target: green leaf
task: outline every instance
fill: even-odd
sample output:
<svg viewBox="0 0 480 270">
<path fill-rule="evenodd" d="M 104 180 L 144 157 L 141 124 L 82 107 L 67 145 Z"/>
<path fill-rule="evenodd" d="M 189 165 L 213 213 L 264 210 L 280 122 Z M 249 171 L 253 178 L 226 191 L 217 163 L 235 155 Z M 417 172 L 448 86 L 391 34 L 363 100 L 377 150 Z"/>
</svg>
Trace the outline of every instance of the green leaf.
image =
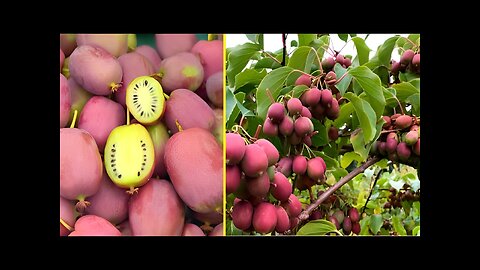
<svg viewBox="0 0 480 270">
<path fill-rule="evenodd" d="M 235 120 L 238 116 L 240 112 L 240 109 L 236 105 L 238 104 L 242 104 L 245 98 L 246 94 L 242 92 L 235 94 L 234 98 L 236 103 L 231 113 L 230 112 L 230 116 L 226 118 L 227 120 L 227 129 L 229 129 L 235 124 Z M 228 97 L 230 90 L 227 90 L 227 94 L 226 92 L 227 98 L 231 98 L 232 97 Z"/>
<path fill-rule="evenodd" d="M 416 88 L 420 91 L 420 78 L 415 78 L 417 79 L 414 79 L 410 81 L 409 82 Z"/>
<path fill-rule="evenodd" d="M 340 106 L 340 113 L 338 118 L 334 120 L 333 125 L 338 128 L 342 127 L 350 118 L 350 116 L 354 110 L 353 103 L 349 102 L 350 103 L 345 103 Z"/>
<path fill-rule="evenodd" d="M 242 114 L 242 115 L 246 117 L 247 116 L 255 116 L 255 114 L 250 110 L 249 110 L 242 105 L 242 104 L 237 102 L 237 106 Z"/>
<path fill-rule="evenodd" d="M 261 69 L 266 68 L 275 69 L 281 67 L 281 64 L 275 61 L 272 58 L 266 57 L 257 62 L 254 67 L 256 69 Z M 282 61 L 282 59 L 281 55 L 276 55 L 275 58 L 280 61 Z"/>
<path fill-rule="evenodd" d="M 398 103 L 396 99 L 395 98 L 396 94 L 396 90 L 393 88 L 387 88 L 383 87 L 383 91 L 386 102 L 386 106 L 393 108 L 398 106 Z"/>
<path fill-rule="evenodd" d="M 403 102 L 404 101 L 410 96 L 414 94 L 419 94 L 420 91 L 410 83 L 408 82 L 401 82 L 403 83 L 395 84 L 392 86 L 396 91 L 396 95 L 399 100 Z"/>
<path fill-rule="evenodd" d="M 286 95 L 286 94 L 291 92 L 293 89 L 294 88 L 292 84 L 291 86 L 288 86 L 281 89 L 279 93 L 279 97 L 281 95 Z"/>
<path fill-rule="evenodd" d="M 369 215 L 368 217 L 366 217 L 361 220 L 360 219 L 361 231 L 359 235 L 370 235 L 369 231 L 369 227 L 371 218 Z"/>
<path fill-rule="evenodd" d="M 420 225 L 416 226 L 412 231 L 412 235 L 415 236 L 420 236 Z"/>
<path fill-rule="evenodd" d="M 257 35 L 258 34 L 245 34 L 248 39 L 254 43 L 257 43 L 256 39 Z"/>
<path fill-rule="evenodd" d="M 352 40 L 354 43 L 357 50 L 357 55 L 359 60 L 359 64 L 362 65 L 366 63 L 369 59 L 369 54 L 371 50 L 367 45 L 366 46 L 365 40 L 360 37 L 353 37 Z"/>
<path fill-rule="evenodd" d="M 362 128 L 357 132 L 353 132 L 350 137 L 350 140 L 354 149 L 355 153 L 357 153 L 361 158 L 361 159 L 357 161 L 361 162 L 365 161 L 368 157 L 369 151 L 366 147 Z"/>
<path fill-rule="evenodd" d="M 259 72 L 255 70 L 251 69 L 245 69 L 245 70 L 239 73 L 235 76 L 235 89 L 238 89 L 243 86 L 247 84 L 251 84 L 258 85 L 261 81 L 267 74 L 267 70 L 263 70 Z"/>
<path fill-rule="evenodd" d="M 347 168 L 352 162 L 352 161 L 356 160 L 360 162 L 363 161 L 361 156 L 358 154 L 354 152 L 346 152 L 342 157 L 340 161 L 340 166 L 343 168 Z"/>
<path fill-rule="evenodd" d="M 335 177 L 338 180 L 343 177 L 347 175 L 348 173 L 348 171 L 346 169 L 339 167 L 332 169 L 332 173 Z M 327 167 L 328 169 L 328 166 Z"/>
<path fill-rule="evenodd" d="M 417 116 L 420 116 L 420 94 L 418 93 L 419 94 L 414 94 L 405 99 L 406 102 L 411 104 L 412 106 L 412 113 Z"/>
<path fill-rule="evenodd" d="M 376 68 L 372 71 L 381 79 L 382 86 L 387 86 L 389 83 L 390 78 L 390 74 L 388 68 L 383 66 L 380 66 Z"/>
<path fill-rule="evenodd" d="M 335 232 L 336 230 L 336 226 L 332 223 L 329 221 L 322 219 L 317 219 L 319 220 L 314 220 L 309 222 L 303 226 L 299 229 L 296 235 L 325 235 L 331 232 Z"/>
<path fill-rule="evenodd" d="M 310 45 L 311 47 L 315 48 L 320 59 L 322 59 L 326 48 L 329 46 L 329 42 L 330 38 L 328 35 L 324 35 L 319 38 L 314 40 Z"/>
<path fill-rule="evenodd" d="M 312 41 L 316 39 L 316 34 L 298 34 L 299 44 L 299 46 L 308 46 Z"/>
<path fill-rule="evenodd" d="M 296 69 L 309 73 L 313 62 L 316 58 L 316 54 L 314 49 L 310 47 L 306 46 L 302 46 L 302 47 L 297 48 L 293 53 L 288 63 L 288 66 L 294 69 Z"/>
<path fill-rule="evenodd" d="M 383 114 L 384 108 L 386 103 L 383 95 L 383 91 L 381 83 L 380 78 L 368 68 L 364 66 L 360 66 L 349 70 L 349 73 L 359 84 L 363 89 L 369 98 L 371 106 L 374 110 L 376 114 L 376 119 L 380 118 Z"/>
<path fill-rule="evenodd" d="M 226 113 L 226 119 L 228 120 L 230 117 L 237 103 L 234 95 L 230 89 L 231 88 L 227 87 L 226 92 Z"/>
<path fill-rule="evenodd" d="M 342 97 L 348 88 L 353 78 L 352 77 L 350 74 L 347 74 L 339 83 L 335 85 L 336 87 L 340 92 Z M 337 77 L 338 78 L 339 78 L 344 75 L 347 71 L 347 69 L 343 68 L 340 64 L 336 63 L 334 66 L 334 70 Z"/>
<path fill-rule="evenodd" d="M 266 75 L 259 85 L 256 93 L 257 103 L 257 113 L 260 118 L 265 119 L 268 108 L 272 103 L 272 102 L 266 91 L 268 89 L 275 100 L 277 98 L 288 75 L 293 72 L 293 69 L 289 67 L 282 67 L 277 69 L 276 69 Z"/>
<path fill-rule="evenodd" d="M 420 77 L 420 75 L 415 73 L 413 73 L 409 71 L 405 72 L 399 72 L 399 78 L 401 82 L 408 82 L 412 80 L 419 79 Z"/>
<path fill-rule="evenodd" d="M 368 102 L 364 100 L 359 98 L 352 93 L 348 92 L 343 96 L 347 99 L 352 103 L 355 109 L 356 114 L 360 123 L 360 126 L 363 131 L 364 138 L 364 142 L 367 143 L 371 141 L 375 137 L 376 129 L 376 120 L 375 113 L 373 109 Z"/>
<path fill-rule="evenodd" d="M 247 43 L 235 46 L 230 52 L 227 57 L 228 59 L 228 65 L 226 73 L 227 73 L 227 79 L 230 87 L 233 87 L 235 84 L 235 76 L 243 70 L 253 56 L 258 53 L 259 50 L 261 50 L 261 46 L 258 44 Z"/>
<path fill-rule="evenodd" d="M 388 39 L 378 48 L 375 56 L 367 63 L 364 65 L 372 69 L 376 67 L 381 66 L 389 67 L 390 65 L 391 55 L 396 43 L 400 36 L 395 36 Z"/>
<path fill-rule="evenodd" d="M 292 96 L 295 98 L 300 98 L 300 97 L 305 91 L 309 89 L 310 88 L 304 85 L 298 85 L 300 86 L 296 86 L 293 88 L 293 92 Z"/>
<path fill-rule="evenodd" d="M 348 34 L 338 34 L 338 36 L 342 41 L 347 42 L 348 38 Z"/>
<path fill-rule="evenodd" d="M 311 141 L 312 139 L 312 145 L 315 147 L 319 147 L 328 144 L 328 135 L 326 127 L 318 120 L 314 118 L 311 119 L 314 126 L 314 130 L 319 132 L 313 136 L 312 135 Z"/>
<path fill-rule="evenodd" d="M 405 228 L 404 228 L 401 220 L 399 216 L 393 216 L 392 218 L 394 231 L 398 233 L 398 235 L 404 236 L 407 235 Z"/>
<path fill-rule="evenodd" d="M 370 230 L 375 234 L 377 234 L 382 226 L 383 226 L 383 218 L 381 214 L 375 214 L 371 216 L 370 221 Z"/>
</svg>

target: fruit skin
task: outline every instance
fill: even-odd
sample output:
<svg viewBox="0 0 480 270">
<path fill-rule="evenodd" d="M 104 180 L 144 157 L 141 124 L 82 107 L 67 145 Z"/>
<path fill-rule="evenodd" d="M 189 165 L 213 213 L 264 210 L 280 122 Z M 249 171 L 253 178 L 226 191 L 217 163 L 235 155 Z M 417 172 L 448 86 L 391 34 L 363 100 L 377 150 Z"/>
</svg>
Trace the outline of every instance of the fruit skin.
<svg viewBox="0 0 480 270">
<path fill-rule="evenodd" d="M 60 196 L 60 217 L 66 224 L 72 228 L 74 228 L 75 220 L 75 204 L 71 201 L 64 198 Z M 60 223 L 60 236 L 67 236 L 70 232 L 67 228 Z"/>
<path fill-rule="evenodd" d="M 182 235 L 183 236 L 206 236 L 202 230 L 201 228 L 194 224 L 190 223 L 186 223 L 183 228 Z"/>
<path fill-rule="evenodd" d="M 394 153 L 396 150 L 397 146 L 397 142 L 396 140 L 391 138 L 387 138 L 385 145 L 385 149 L 388 154 Z"/>
<path fill-rule="evenodd" d="M 288 177 L 291 175 L 292 171 L 293 160 L 292 158 L 288 156 L 289 157 L 282 157 L 279 161 L 276 170 L 281 173 Z"/>
<path fill-rule="evenodd" d="M 286 116 L 279 125 L 278 128 L 279 132 L 283 135 L 285 136 L 289 136 L 293 133 L 294 129 L 294 121 L 292 117 L 288 116 Z"/>
<path fill-rule="evenodd" d="M 229 194 L 235 192 L 238 188 L 240 184 L 241 177 L 241 173 L 240 168 L 236 165 L 227 165 L 226 170 L 226 190 L 227 194 Z"/>
<path fill-rule="evenodd" d="M 147 184 L 140 189 L 138 193 L 133 195 L 129 204 L 129 222 L 134 236 L 143 235 L 181 235 L 183 231 L 185 216 L 184 204 L 175 191 L 171 183 L 165 180 L 152 178 Z"/>
<path fill-rule="evenodd" d="M 182 52 L 186 52 L 190 51 L 197 41 L 195 34 L 156 34 L 155 37 L 157 50 L 161 58 L 164 59 Z"/>
<path fill-rule="evenodd" d="M 254 228 L 256 232 L 263 234 L 271 233 L 275 229 L 277 222 L 277 215 L 275 206 L 270 203 L 266 202 L 262 202 L 255 207 L 253 215 L 252 222 Z"/>
<path fill-rule="evenodd" d="M 339 54 L 336 56 L 336 62 L 343 66 L 345 63 L 346 62 L 344 62 L 346 58 L 343 56 L 345 55 Z"/>
<path fill-rule="evenodd" d="M 60 195 L 66 199 L 71 200 L 78 200 L 82 201 L 87 197 L 94 195 L 100 187 L 103 171 L 103 165 L 98 148 L 92 136 L 87 132 L 83 130 L 75 128 L 60 128 Z M 81 212 L 82 209 L 76 209 Z"/>
<path fill-rule="evenodd" d="M 346 217 L 343 222 L 343 231 L 345 235 L 349 235 L 351 233 L 352 227 L 352 222 L 350 218 L 348 217 Z"/>
<path fill-rule="evenodd" d="M 216 107 L 223 107 L 223 72 L 221 71 L 216 73 L 215 73 L 209 77 L 206 81 L 206 90 L 208 98 Z"/>
<path fill-rule="evenodd" d="M 330 216 L 328 219 L 330 222 L 334 224 L 337 230 L 341 229 L 340 228 L 340 224 L 336 218 L 334 217 L 336 216 Z"/>
<path fill-rule="evenodd" d="M 171 93 L 170 97 L 165 103 L 165 107 L 164 120 L 170 131 L 174 134 L 178 132 L 176 121 L 179 123 L 184 130 L 192 128 L 201 128 L 211 132 L 213 130 L 215 122 L 215 114 L 208 104 L 197 95 L 188 89 L 177 89 Z"/>
<path fill-rule="evenodd" d="M 325 81 L 328 85 L 332 85 L 336 83 L 336 75 L 334 71 L 330 71 L 330 73 L 329 71 L 325 77 Z"/>
<path fill-rule="evenodd" d="M 352 222 L 352 232 L 357 235 L 360 233 L 361 229 L 361 227 L 359 223 L 357 222 Z"/>
<path fill-rule="evenodd" d="M 406 50 L 402 55 L 400 59 L 400 63 L 406 66 L 411 63 L 412 60 L 415 54 L 414 51 L 409 49 L 410 50 Z"/>
<path fill-rule="evenodd" d="M 69 234 L 69 236 L 121 236 L 121 232 L 113 225 L 105 219 L 94 215 L 85 215 L 78 219 L 75 224 L 75 231 Z"/>
<path fill-rule="evenodd" d="M 204 70 L 205 82 L 211 76 L 216 73 L 221 72 L 223 75 L 223 42 L 219 40 L 214 40 L 210 41 L 204 40 L 200 40 L 191 48 L 190 52 L 199 56 L 202 65 Z M 222 86 L 223 84 L 223 76 L 222 78 Z"/>
<path fill-rule="evenodd" d="M 62 70 L 63 65 L 65 58 L 65 56 L 62 50 L 60 48 L 60 73 Z"/>
<path fill-rule="evenodd" d="M 388 116 L 382 116 L 385 121 L 385 122 L 382 127 L 385 129 L 391 126 L 391 118 Z"/>
<path fill-rule="evenodd" d="M 279 172 L 276 172 L 274 176 L 273 185 L 270 189 L 270 191 L 273 197 L 278 200 L 282 202 L 287 201 L 290 196 L 292 193 L 292 186 L 291 184 L 286 177 L 286 176 Z"/>
<path fill-rule="evenodd" d="M 335 64 L 335 59 L 334 61 L 333 57 L 329 57 L 325 59 L 322 62 L 322 68 L 325 70 L 329 70 L 333 68 Z"/>
<path fill-rule="evenodd" d="M 308 176 L 314 180 L 317 180 L 325 178 L 324 177 L 325 169 L 324 171 L 323 163 L 319 160 L 323 159 L 320 157 L 316 157 L 309 160 L 308 159 L 307 166 L 307 172 Z"/>
<path fill-rule="evenodd" d="M 400 129 L 404 129 L 409 127 L 411 126 L 413 122 L 413 118 L 411 116 L 407 115 L 401 115 L 395 119 L 395 124 L 396 128 Z"/>
<path fill-rule="evenodd" d="M 74 111 L 77 110 L 78 116 L 80 115 L 83 108 L 88 101 L 93 95 L 89 92 L 85 90 L 80 86 L 77 84 L 73 78 L 69 78 L 68 83 L 70 91 L 71 101 L 71 107 L 70 114 L 68 122 L 66 126 L 70 126 L 72 121 L 73 121 Z M 78 126 L 78 122 L 74 125 Z"/>
<path fill-rule="evenodd" d="M 405 161 L 411 156 L 411 152 L 410 147 L 404 142 L 400 142 L 402 143 L 399 143 L 396 149 L 396 151 L 397 155 L 400 160 Z"/>
<path fill-rule="evenodd" d="M 129 188 L 133 191 L 133 188 L 142 186 L 148 182 L 153 173 L 155 161 L 154 158 L 155 155 L 153 142 L 146 128 L 139 124 L 131 124 L 119 126 L 113 129 L 107 139 L 104 150 L 104 162 L 107 173 L 112 181 L 118 186 L 122 188 Z M 137 166 L 142 162 L 142 169 L 135 170 L 131 169 L 132 161 L 138 162 Z M 113 153 L 117 153 L 114 163 L 112 157 Z M 140 148 L 144 143 L 146 147 Z M 112 166 L 113 163 L 117 166 Z"/>
<path fill-rule="evenodd" d="M 405 141 L 407 144 L 408 145 L 414 145 L 418 140 L 419 139 L 418 132 L 414 130 L 407 132 L 405 136 Z"/>
<path fill-rule="evenodd" d="M 105 50 L 99 47 L 94 47 L 87 45 L 76 47 L 70 57 L 69 64 L 70 76 L 74 78 L 76 82 L 86 90 L 95 95 L 109 95 L 112 91 L 112 89 L 117 89 L 122 80 L 122 68 L 118 60 Z"/>
<path fill-rule="evenodd" d="M 267 136 L 277 136 L 278 134 L 279 128 L 277 124 L 273 123 L 271 119 L 267 118 L 266 118 L 263 125 L 263 134 Z"/>
<path fill-rule="evenodd" d="M 293 115 L 298 114 L 301 112 L 303 106 L 301 100 L 297 98 L 290 98 L 287 103 L 287 107 L 289 114 L 293 116 Z"/>
<path fill-rule="evenodd" d="M 298 217 L 290 217 L 290 229 L 292 229 L 296 227 L 299 223 L 300 221 Z"/>
<path fill-rule="evenodd" d="M 418 140 L 412 148 L 413 152 L 417 155 L 420 156 L 420 137 Z"/>
<path fill-rule="evenodd" d="M 166 94 L 170 94 L 174 90 L 182 88 L 190 90 L 194 92 L 200 87 L 204 79 L 204 71 L 198 56 L 188 52 L 182 52 L 164 59 L 163 60 L 160 66 L 159 71 L 161 78 L 161 84 Z"/>
<path fill-rule="evenodd" d="M 104 170 L 103 174 L 101 184 L 99 189 L 94 195 L 89 198 L 90 206 L 86 208 L 85 213 L 98 216 L 104 218 L 113 224 L 119 224 L 128 218 L 128 203 L 130 196 L 126 193 L 124 189 L 117 187 L 111 180 L 108 175 Z"/>
<path fill-rule="evenodd" d="M 259 198 L 263 198 L 267 196 L 270 189 L 270 180 L 268 174 L 269 173 L 264 172 L 259 176 L 255 178 L 246 178 L 247 182 L 247 187 L 248 193 L 252 196 Z"/>
<path fill-rule="evenodd" d="M 281 123 L 281 122 L 285 116 L 286 112 L 284 105 L 281 103 L 280 103 L 277 102 L 270 105 L 267 112 L 267 117 L 271 119 L 273 123 L 277 124 Z"/>
<path fill-rule="evenodd" d="M 330 106 L 332 102 L 333 98 L 332 92 L 330 90 L 326 89 L 325 89 L 321 91 L 321 99 L 320 101 L 323 106 L 326 107 Z"/>
<path fill-rule="evenodd" d="M 333 125 L 331 126 L 330 127 L 328 131 L 328 136 L 330 140 L 335 141 L 337 140 L 339 136 L 338 131 L 338 129 L 334 126 Z"/>
<path fill-rule="evenodd" d="M 345 215 L 343 211 L 342 210 L 338 210 L 334 212 L 333 215 L 335 217 L 339 224 L 342 224 L 345 218 Z"/>
<path fill-rule="evenodd" d="M 268 158 L 263 149 L 257 144 L 251 144 L 246 146 L 245 154 L 240 164 L 242 170 L 246 176 L 251 177 L 256 177 L 260 176 L 264 172 L 265 172 L 268 166 Z"/>
<path fill-rule="evenodd" d="M 416 53 L 412 59 L 412 62 L 411 62 L 414 67 L 419 68 L 420 66 L 420 54 L 418 53 L 417 55 Z"/>
<path fill-rule="evenodd" d="M 95 140 L 96 143 L 100 152 L 103 153 L 104 151 L 105 144 L 109 135 L 114 128 L 125 124 L 125 110 L 121 105 L 103 96 L 94 96 L 88 100 L 80 114 L 78 124 L 78 128 L 82 129 L 90 133 Z"/>
<path fill-rule="evenodd" d="M 302 175 L 306 173 L 307 169 L 308 162 L 305 156 L 299 155 L 293 158 L 292 170 L 298 175 Z"/>
<path fill-rule="evenodd" d="M 321 210 L 317 209 L 313 211 L 309 218 L 309 220 L 313 220 L 322 219 L 324 215 L 324 214 Z"/>
<path fill-rule="evenodd" d="M 306 117 L 310 119 L 312 118 L 312 114 L 311 113 L 307 107 L 303 107 L 301 113 L 299 114 L 303 117 Z"/>
<path fill-rule="evenodd" d="M 269 141 L 265 139 L 259 139 L 255 141 L 255 144 L 258 144 L 263 150 L 267 156 L 268 162 L 268 166 L 272 166 L 276 164 L 278 162 L 280 155 L 276 147 Z"/>
<path fill-rule="evenodd" d="M 319 103 L 320 99 L 321 99 L 322 93 L 318 88 L 314 87 L 306 91 L 303 95 L 305 95 L 305 101 L 308 106 L 312 107 Z"/>
<path fill-rule="evenodd" d="M 281 203 L 281 206 L 284 207 L 288 214 L 290 218 L 295 217 L 297 217 L 302 211 L 302 204 L 294 194 L 292 194 L 288 197 L 290 198 L 286 201 Z"/>
<path fill-rule="evenodd" d="M 223 220 L 223 215 L 217 212 L 202 213 L 194 212 L 193 211 L 193 216 L 198 220 L 203 223 L 209 225 L 215 225 L 220 224 Z"/>
<path fill-rule="evenodd" d="M 350 208 L 348 212 L 348 216 L 349 216 L 351 221 L 354 222 L 359 222 L 360 218 L 360 216 L 358 210 L 355 208 Z"/>
<path fill-rule="evenodd" d="M 314 131 L 314 127 L 312 122 L 309 118 L 305 117 L 301 117 L 297 118 L 294 124 L 294 128 L 295 132 L 299 137 L 303 137 L 308 134 L 312 133 Z"/>
<path fill-rule="evenodd" d="M 300 144 L 303 140 L 303 138 L 299 136 L 294 132 L 293 132 L 291 136 L 288 137 L 288 142 L 293 145 L 297 145 Z"/>
<path fill-rule="evenodd" d="M 232 165 L 237 164 L 242 160 L 245 153 L 246 147 L 244 139 L 237 133 L 227 133 L 226 136 L 226 160 L 228 165 Z"/>
<path fill-rule="evenodd" d="M 402 69 L 401 66 L 400 62 L 395 62 L 397 61 L 392 60 L 391 66 L 391 70 L 390 71 L 392 75 L 397 76 L 400 70 Z"/>
<path fill-rule="evenodd" d="M 118 57 L 123 54 L 127 53 L 128 47 L 128 34 L 77 34 L 76 39 L 78 46 L 87 45 L 93 46 L 100 47 L 109 52 L 112 56 Z"/>
<path fill-rule="evenodd" d="M 223 222 L 215 226 L 213 230 L 207 235 L 209 236 L 224 236 L 223 229 Z"/>
<path fill-rule="evenodd" d="M 279 233 L 283 233 L 289 229 L 290 227 L 290 220 L 288 215 L 284 208 L 280 206 L 275 206 L 276 213 L 277 219 L 276 225 L 275 227 L 275 231 Z"/>
<path fill-rule="evenodd" d="M 246 231 L 252 224 L 252 220 L 254 211 L 252 204 L 249 201 L 243 200 L 234 205 L 231 214 L 233 223 L 238 229 Z"/>
<path fill-rule="evenodd" d="M 126 109 L 126 97 L 127 89 L 130 83 L 136 78 L 142 76 L 147 76 L 153 74 L 155 70 L 149 61 L 144 56 L 140 54 L 135 52 L 131 52 L 120 56 L 118 59 L 122 69 L 122 84 L 116 92 L 115 90 L 114 97 L 115 101 L 121 104 Z"/>
<path fill-rule="evenodd" d="M 65 76 L 60 73 L 60 128 L 62 128 L 66 126 L 69 119 L 71 108 L 71 94 L 69 85 L 67 80 Z"/>
<path fill-rule="evenodd" d="M 66 57 L 70 56 L 70 55 L 74 50 L 77 46 L 76 38 L 76 34 L 60 34 L 60 48 L 64 53 Z"/>
<path fill-rule="evenodd" d="M 155 49 L 147 45 L 143 45 L 138 47 L 133 51 L 144 56 L 150 63 L 156 72 L 157 69 L 158 70 L 159 70 L 162 60 Z"/>
<path fill-rule="evenodd" d="M 154 125 L 147 126 L 146 128 L 152 140 L 154 147 L 155 158 L 154 171 L 154 175 L 159 178 L 166 178 L 167 174 L 164 161 L 165 147 L 167 142 L 170 137 L 167 130 L 166 126 L 161 122 L 159 122 Z"/>
<path fill-rule="evenodd" d="M 386 146 L 386 142 L 383 142 L 381 140 L 378 144 L 378 152 L 382 155 L 384 156 L 387 155 Z"/>
<path fill-rule="evenodd" d="M 346 57 L 345 57 L 343 62 L 343 66 L 346 68 L 348 68 L 352 63 L 351 64 L 351 59 Z"/>
<path fill-rule="evenodd" d="M 331 102 L 331 106 L 326 110 L 326 115 L 329 119 L 334 120 L 337 118 L 338 118 L 340 112 L 339 107 L 339 105 L 337 99 L 333 98 Z"/>
<path fill-rule="evenodd" d="M 206 130 L 199 128 L 191 128 L 182 131 L 175 134 L 169 139 L 165 148 L 165 164 L 167 172 L 176 191 L 185 203 L 189 207 L 196 212 L 203 213 L 207 213 L 218 210 L 222 207 L 223 197 L 223 153 L 214 136 Z"/>
<path fill-rule="evenodd" d="M 305 74 L 301 74 L 303 75 L 299 76 L 295 82 L 296 87 L 297 86 L 300 85 L 304 85 L 308 87 L 312 86 L 311 85 L 311 77 Z"/>
</svg>

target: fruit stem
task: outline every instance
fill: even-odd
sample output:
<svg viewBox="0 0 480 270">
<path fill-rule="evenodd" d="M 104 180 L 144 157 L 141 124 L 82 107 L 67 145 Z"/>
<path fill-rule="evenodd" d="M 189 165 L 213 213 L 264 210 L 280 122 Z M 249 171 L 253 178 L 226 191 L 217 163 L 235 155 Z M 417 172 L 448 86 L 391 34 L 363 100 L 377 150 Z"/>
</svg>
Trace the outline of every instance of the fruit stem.
<svg viewBox="0 0 480 270">
<path fill-rule="evenodd" d="M 382 173 L 382 169 L 380 169 L 380 170 L 377 174 L 374 181 L 373 185 L 371 187 L 369 195 L 363 207 L 361 215 L 365 212 L 367 204 L 369 201 L 375 187 L 377 182 L 380 177 Z"/>
<path fill-rule="evenodd" d="M 277 59 L 271 55 L 271 54 L 266 51 L 264 51 L 262 52 L 268 56 L 268 57 L 272 59 L 279 64 L 281 64 L 281 62 Z"/>
<path fill-rule="evenodd" d="M 208 41 L 210 41 L 214 40 L 216 35 L 214 34 L 208 34 Z"/>
<path fill-rule="evenodd" d="M 275 104 L 275 98 L 274 100 L 273 96 L 270 91 L 268 87 L 266 90 L 267 95 L 270 99 L 273 105 L 274 102 Z"/>
<path fill-rule="evenodd" d="M 336 81 L 334 85 L 338 84 L 348 73 L 348 71 L 346 72 L 338 79 Z"/>
<path fill-rule="evenodd" d="M 67 224 L 64 220 L 60 218 L 60 223 L 66 228 L 70 231 L 72 231 L 75 229 L 73 228 Z"/>
<path fill-rule="evenodd" d="M 120 83 L 118 83 L 112 82 L 109 87 L 110 87 L 110 88 L 112 92 L 116 92 L 122 85 L 121 81 Z"/>
<path fill-rule="evenodd" d="M 262 128 L 262 126 L 260 123 L 257 127 L 256 131 L 253 138 L 256 140 L 257 140 L 259 135 Z"/>
<path fill-rule="evenodd" d="M 395 95 L 392 95 L 397 102 L 403 116 L 404 114 L 405 116 L 405 113 L 401 104 L 401 103 Z"/>
<path fill-rule="evenodd" d="M 182 133 L 183 129 L 179 122 L 178 121 L 177 119 L 175 122 L 177 128 L 180 133 L 181 131 Z"/>
<path fill-rule="evenodd" d="M 126 191 L 127 194 L 132 195 L 136 193 L 138 193 L 138 188 L 133 187 L 135 186 L 130 186 L 130 189 Z"/>
<path fill-rule="evenodd" d="M 164 96 L 167 101 L 169 98 L 169 96 L 165 93 L 163 93 Z"/>
<path fill-rule="evenodd" d="M 73 119 L 71 124 L 70 127 L 70 128 L 74 128 L 78 112 L 79 111 L 75 110 L 74 113 Z"/>
</svg>

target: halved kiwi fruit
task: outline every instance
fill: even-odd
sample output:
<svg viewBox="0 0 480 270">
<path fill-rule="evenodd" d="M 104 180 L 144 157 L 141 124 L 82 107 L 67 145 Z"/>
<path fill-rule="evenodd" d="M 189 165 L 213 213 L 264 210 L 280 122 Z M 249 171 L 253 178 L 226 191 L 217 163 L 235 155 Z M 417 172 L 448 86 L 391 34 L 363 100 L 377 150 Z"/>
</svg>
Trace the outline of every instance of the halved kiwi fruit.
<svg viewBox="0 0 480 270">
<path fill-rule="evenodd" d="M 163 116 L 165 109 L 165 99 L 163 89 L 159 82 L 155 79 L 149 76 L 140 76 L 131 81 L 126 90 L 126 105 L 129 110 L 137 121 L 143 124 L 151 124 L 155 122 Z"/>
<path fill-rule="evenodd" d="M 136 188 L 141 186 L 148 182 L 153 172 L 155 159 L 154 146 L 151 138 L 146 128 L 139 124 L 132 124 L 117 127 L 111 132 L 107 140 L 104 152 L 104 162 L 107 173 L 112 181 L 118 186 L 122 188 L 128 188 L 131 194 L 136 191 Z"/>
</svg>

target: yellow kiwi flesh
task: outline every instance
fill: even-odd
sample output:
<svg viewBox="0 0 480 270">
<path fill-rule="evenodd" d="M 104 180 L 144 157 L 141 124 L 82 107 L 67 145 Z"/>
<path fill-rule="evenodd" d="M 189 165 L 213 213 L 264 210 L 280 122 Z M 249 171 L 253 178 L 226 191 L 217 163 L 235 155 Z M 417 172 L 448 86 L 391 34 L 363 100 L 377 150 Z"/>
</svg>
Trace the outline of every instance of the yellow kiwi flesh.
<svg viewBox="0 0 480 270">
<path fill-rule="evenodd" d="M 146 128 L 139 124 L 132 124 L 117 127 L 111 132 L 107 140 L 104 152 L 104 162 L 107 173 L 112 181 L 118 186 L 122 188 L 127 188 L 133 193 L 136 187 L 139 187 L 147 183 L 153 173 L 155 157 L 153 142 Z"/>
<path fill-rule="evenodd" d="M 126 90 L 126 105 L 129 110 L 137 121 L 143 124 L 152 124 L 162 117 L 165 111 L 165 99 L 163 89 L 159 82 L 155 79 L 149 76 L 140 76 L 131 81 Z"/>
</svg>

